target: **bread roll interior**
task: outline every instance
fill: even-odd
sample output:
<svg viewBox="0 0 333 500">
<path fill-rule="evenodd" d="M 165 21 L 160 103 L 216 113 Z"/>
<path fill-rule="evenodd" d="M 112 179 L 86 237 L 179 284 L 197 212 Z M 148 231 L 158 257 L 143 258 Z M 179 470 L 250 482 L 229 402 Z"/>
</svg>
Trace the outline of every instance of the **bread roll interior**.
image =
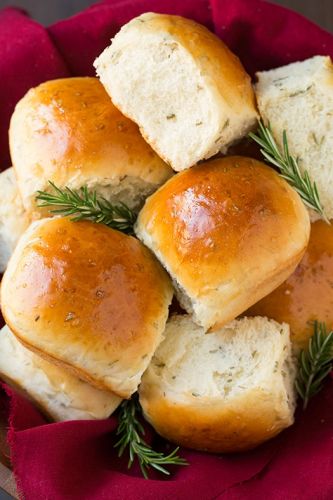
<svg viewBox="0 0 333 500">
<path fill-rule="evenodd" d="M 10 257 L 17 243 L 19 238 L 29 224 L 29 217 L 24 209 L 18 187 L 14 170 L 12 167 L 0 173 L 0 273 L 4 272 Z"/>
<path fill-rule="evenodd" d="M 97 73 L 116 106 L 126 115 L 138 124 L 144 137 L 157 153 L 177 171 L 187 168 L 227 147 L 234 141 L 246 135 L 256 124 L 257 114 L 251 81 L 237 57 L 229 50 L 219 38 L 202 26 L 193 21 L 176 16 L 151 13 L 146 13 L 125 24 L 113 40 L 111 46 L 104 51 L 95 62 Z"/>
<path fill-rule="evenodd" d="M 159 434 L 180 445 L 196 449 L 214 452 L 231 452 L 249 449 L 274 436 L 293 423 L 295 404 L 295 393 L 294 389 L 295 367 L 292 356 L 288 325 L 260 317 L 235 320 L 220 330 L 206 335 L 203 329 L 195 324 L 190 316 L 172 316 L 167 325 L 165 339 L 157 350 L 149 367 L 143 376 L 139 390 L 140 400 L 145 416 Z"/>
<path fill-rule="evenodd" d="M 258 105 L 260 113 L 265 122 L 270 124 L 275 139 L 281 148 L 283 131 L 287 132 L 288 144 L 290 153 L 298 158 L 300 168 L 302 172 L 307 171 L 311 180 L 316 182 L 321 202 L 327 218 L 333 219 L 333 161 L 332 157 L 333 139 L 333 65 L 330 56 L 316 56 L 301 62 L 297 62 L 265 72 L 257 72 L 258 82 L 255 86 Z M 311 212 L 311 221 L 317 220 L 321 216 L 316 212 Z"/>
</svg>

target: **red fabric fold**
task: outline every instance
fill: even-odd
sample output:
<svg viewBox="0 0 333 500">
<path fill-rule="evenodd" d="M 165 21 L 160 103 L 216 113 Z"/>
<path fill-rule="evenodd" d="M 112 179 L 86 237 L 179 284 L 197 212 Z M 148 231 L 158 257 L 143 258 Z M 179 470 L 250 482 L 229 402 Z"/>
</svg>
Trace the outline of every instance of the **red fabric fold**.
<svg viewBox="0 0 333 500">
<path fill-rule="evenodd" d="M 46 30 L 34 21 L 28 18 L 22 10 L 8 8 L 0 11 L 0 78 L 1 82 L 0 103 L 0 171 L 10 166 L 8 142 L 8 130 L 10 117 L 18 100 L 32 87 L 46 80 L 69 75 L 66 65 L 52 42 Z"/>
<path fill-rule="evenodd" d="M 274 440 L 249 453 L 220 457 L 183 450 L 182 454 L 190 461 L 190 467 L 178 468 L 169 480 L 155 474 L 150 481 L 143 480 L 136 469 L 128 471 L 124 460 L 119 461 L 113 448 L 116 418 L 97 422 L 74 422 L 47 424 L 32 404 L 9 388 L 3 392 L 1 402 L 10 406 L 10 424 L 9 439 L 15 472 L 23 497 L 28 500 L 50 499 L 55 500 L 67 498 L 84 500 L 117 499 L 211 499 L 215 498 L 256 500 L 268 497 L 272 500 L 306 499 L 328 499 L 333 497 L 333 382 L 329 381 L 323 392 L 314 399 L 305 413 L 299 412 L 296 424 Z M 261 0 L 112 0 L 102 2 L 73 17 L 45 29 L 27 17 L 22 11 L 11 9 L 0 10 L 0 70 L 1 82 L 0 107 L 0 169 L 9 166 L 7 130 L 10 116 L 15 104 L 29 88 L 45 80 L 72 75 L 93 75 L 92 62 L 122 25 L 133 17 L 145 11 L 165 12 L 190 17 L 215 30 L 241 58 L 247 69 L 253 74 L 257 70 L 266 69 L 317 54 L 333 54 L 333 37 L 304 18 L 290 11 Z"/>
<path fill-rule="evenodd" d="M 328 500 L 333 498 L 333 383 L 332 378 L 327 384 L 324 390 L 310 402 L 309 406 L 305 413 L 298 412 L 296 424 L 286 432 L 287 436 L 279 451 L 272 460 L 268 467 L 264 468 L 257 478 L 243 483 L 234 487 L 221 496 L 222 499 L 235 500 L 248 500 L 266 498 L 277 500 L 301 499 L 318 500 Z"/>
<path fill-rule="evenodd" d="M 241 59 L 246 68 L 252 75 L 259 70 L 266 70 L 296 61 L 305 59 L 315 55 L 328 55 L 333 56 L 333 36 L 304 17 L 289 10 L 262 0 L 211 0 L 212 13 L 215 31 Z"/>
<path fill-rule="evenodd" d="M 154 11 L 161 13 L 167 13 L 181 15 L 195 19 L 213 30 L 213 25 L 211 20 L 209 0 L 184 0 L 180 1 L 170 0 L 116 0 L 108 2 L 103 2 L 80 13 L 49 28 L 49 32 L 58 48 L 61 52 L 71 70 L 73 75 L 94 75 L 93 60 L 101 53 L 104 48 L 110 44 L 110 39 L 119 31 L 120 27 L 131 19 L 145 12 Z"/>
<path fill-rule="evenodd" d="M 23 398 L 10 389 L 5 389 L 11 400 L 11 424 L 9 439 L 18 483 L 26 499 L 43 499 L 62 500 L 66 498 L 88 500 L 116 498 L 133 498 L 163 500 L 167 498 L 184 499 L 192 491 L 196 499 L 215 498 L 231 487 L 258 474 L 274 456 L 281 445 L 281 438 L 273 441 L 251 452 L 232 457 L 219 457 L 182 449 L 182 456 L 188 460 L 190 466 L 173 470 L 174 474 L 169 480 L 155 473 L 149 481 L 142 478 L 138 469 L 127 471 L 126 460 L 119 460 L 113 447 L 115 439 L 116 418 L 102 421 L 79 421 L 51 424 L 45 424 L 38 412 Z M 166 450 L 171 450 L 171 445 L 164 445 Z"/>
</svg>

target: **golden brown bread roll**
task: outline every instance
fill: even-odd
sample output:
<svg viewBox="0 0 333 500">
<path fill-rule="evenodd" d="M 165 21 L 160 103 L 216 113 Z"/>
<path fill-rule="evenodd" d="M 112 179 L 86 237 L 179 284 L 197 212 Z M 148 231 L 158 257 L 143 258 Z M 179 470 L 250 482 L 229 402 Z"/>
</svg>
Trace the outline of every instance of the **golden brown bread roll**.
<svg viewBox="0 0 333 500">
<path fill-rule="evenodd" d="M 46 82 L 30 90 L 17 105 L 11 120 L 9 135 L 11 155 L 24 205 L 29 210 L 35 207 L 36 190 L 49 190 L 49 179 L 61 187 L 79 188 L 85 185 L 112 201 L 123 201 L 132 208 L 140 206 L 147 195 L 151 193 L 172 174 L 172 170 L 163 162 L 143 139 L 136 125 L 121 114 L 113 104 L 97 78 L 68 78 Z"/>
<path fill-rule="evenodd" d="M 262 315 L 290 325 L 292 342 L 296 350 L 307 347 L 309 338 L 314 334 L 312 322 L 316 320 L 325 322 L 328 329 L 333 328 L 333 226 L 321 221 L 317 221 L 311 225 L 310 241 L 303 258 L 293 274 L 279 287 L 252 307 L 246 312 L 246 316 L 253 316 Z"/>
<path fill-rule="evenodd" d="M 11 330 L 24 345 L 47 359 L 71 370 L 74 374 L 101 389 L 108 389 L 124 399 L 136 391 L 142 375 L 162 337 L 173 292 L 167 274 L 149 251 L 136 239 L 104 226 L 88 222 L 72 222 L 66 218 L 43 219 L 33 223 L 21 238 L 11 258 L 3 278 L 1 289 L 1 305 L 4 318 Z"/>
<path fill-rule="evenodd" d="M 0 376 L 4 381 L 30 398 L 48 418 L 58 421 L 90 419 L 91 420 L 108 418 L 113 413 L 120 403 L 121 399 L 108 391 L 98 389 L 83 381 L 62 367 L 49 362 L 23 346 L 11 332 L 6 324 L 0 331 Z"/>
<path fill-rule="evenodd" d="M 149 144 L 177 171 L 190 167 L 200 160 L 211 157 L 221 150 L 225 150 L 234 141 L 246 135 L 256 124 L 258 117 L 251 80 L 239 60 L 218 37 L 203 26 L 191 20 L 178 16 L 148 12 L 132 20 L 121 28 L 112 41 L 111 46 L 106 48 L 95 62 L 97 73 L 116 106 L 127 116 L 135 121 Z"/>
<path fill-rule="evenodd" d="M 288 325 L 282 325 L 266 318 L 246 318 L 235 320 L 216 332 L 206 335 L 203 329 L 193 323 L 189 315 L 172 317 L 167 324 L 164 341 L 160 345 L 142 379 L 139 389 L 140 400 L 145 416 L 159 434 L 179 445 L 211 452 L 231 452 L 247 450 L 274 436 L 293 423 L 295 404 L 295 391 L 294 387 L 295 367 L 292 359 Z"/>
<path fill-rule="evenodd" d="M 136 234 L 155 254 L 171 275 L 178 293 L 178 299 L 187 312 L 192 313 L 195 322 L 207 329 L 216 329 L 238 316 L 252 304 L 278 286 L 291 274 L 302 257 L 308 242 L 310 225 L 307 212 L 297 193 L 272 169 L 253 159 L 242 157 L 227 157 L 207 162 L 176 175 L 148 199 L 139 215 L 136 226 Z"/>
</svg>

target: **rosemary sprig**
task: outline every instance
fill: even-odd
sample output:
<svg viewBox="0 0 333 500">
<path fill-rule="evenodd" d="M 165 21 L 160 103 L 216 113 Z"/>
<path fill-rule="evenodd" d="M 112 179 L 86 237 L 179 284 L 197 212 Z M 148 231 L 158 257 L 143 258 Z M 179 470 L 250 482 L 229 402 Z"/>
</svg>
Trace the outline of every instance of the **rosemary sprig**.
<svg viewBox="0 0 333 500">
<path fill-rule="evenodd" d="M 38 191 L 36 197 L 39 207 L 57 207 L 49 212 L 60 215 L 71 216 L 73 221 L 88 220 L 98 223 L 104 224 L 112 228 L 128 234 L 133 234 L 133 228 L 136 218 L 135 213 L 124 204 L 120 203 L 116 205 L 111 204 L 109 201 L 102 197 L 98 197 L 96 191 L 89 192 L 86 186 L 78 190 L 70 189 L 68 186 L 63 189 L 56 186 L 53 182 L 48 181 L 54 192 Z"/>
<path fill-rule="evenodd" d="M 133 464 L 136 457 L 138 461 L 144 478 L 147 479 L 149 470 L 151 467 L 164 474 L 170 475 L 170 472 L 164 467 L 168 465 L 187 465 L 186 461 L 177 455 L 179 447 L 175 448 L 170 454 L 166 455 L 160 452 L 154 451 L 146 442 L 143 437 L 145 433 L 144 429 L 138 418 L 137 414 L 141 411 L 140 405 L 135 397 L 130 400 L 123 401 L 120 407 L 118 427 L 116 433 L 120 438 L 114 446 L 119 449 L 118 456 L 121 457 L 127 448 L 129 456 L 128 467 L 129 469 Z"/>
<path fill-rule="evenodd" d="M 314 321 L 314 335 L 310 338 L 309 343 L 308 350 L 301 352 L 299 360 L 299 369 L 296 381 L 296 389 L 298 393 L 303 400 L 303 409 L 306 409 L 310 398 L 321 390 L 323 381 L 331 371 L 333 366 L 333 330 L 327 334 L 325 323 Z"/>
<path fill-rule="evenodd" d="M 315 182 L 311 182 L 309 175 L 307 171 L 301 173 L 299 165 L 299 160 L 290 154 L 288 144 L 286 130 L 283 131 L 283 150 L 280 151 L 272 134 L 270 124 L 267 128 L 262 122 L 259 122 L 259 127 L 257 135 L 253 133 L 249 133 L 249 137 L 262 147 L 260 150 L 265 159 L 270 163 L 277 167 L 281 176 L 293 187 L 300 196 L 304 203 L 310 208 L 319 213 L 324 220 L 329 223 L 321 204 L 317 187 Z"/>
</svg>

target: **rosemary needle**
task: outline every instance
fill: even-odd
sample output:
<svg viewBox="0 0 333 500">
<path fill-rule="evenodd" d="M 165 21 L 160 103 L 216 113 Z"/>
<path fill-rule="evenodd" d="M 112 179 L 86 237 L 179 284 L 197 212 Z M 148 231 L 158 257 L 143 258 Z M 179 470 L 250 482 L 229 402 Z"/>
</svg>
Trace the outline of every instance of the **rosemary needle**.
<svg viewBox="0 0 333 500">
<path fill-rule="evenodd" d="M 331 371 L 333 366 L 333 331 L 327 332 L 325 323 L 314 321 L 314 335 L 310 338 L 307 351 L 302 351 L 299 360 L 299 368 L 296 380 L 296 389 L 303 401 L 303 409 L 306 409 L 310 398 L 316 394 L 321 390 L 323 381 Z"/>
<path fill-rule="evenodd" d="M 149 469 L 152 468 L 166 475 L 170 475 L 169 470 L 165 467 L 168 465 L 187 465 L 186 461 L 177 455 L 179 447 L 176 447 L 170 454 L 166 455 L 160 452 L 154 451 L 146 442 L 143 437 L 145 433 L 142 425 L 138 419 L 138 415 L 141 411 L 141 407 L 135 397 L 130 400 L 123 401 L 120 407 L 118 426 L 116 433 L 119 439 L 114 446 L 119 449 L 118 456 L 121 457 L 127 448 L 129 456 L 128 467 L 129 469 L 137 458 L 143 475 L 147 480 Z"/>
<path fill-rule="evenodd" d="M 66 187 L 62 189 L 56 186 L 53 182 L 49 181 L 49 183 L 52 188 L 53 192 L 38 191 L 36 197 L 39 207 L 54 207 L 50 212 L 58 215 L 71 216 L 73 221 L 88 220 L 98 223 L 104 224 L 112 228 L 128 234 L 133 234 L 133 228 L 136 218 L 136 214 L 123 203 L 114 205 L 109 201 L 102 197 L 98 197 L 96 191 L 90 192 L 86 186 L 76 190 Z"/>
<path fill-rule="evenodd" d="M 299 160 L 290 154 L 288 144 L 286 131 L 283 131 L 283 148 L 281 152 L 278 147 L 272 133 L 270 125 L 267 127 L 260 121 L 257 135 L 253 133 L 249 133 L 249 137 L 261 146 L 261 152 L 266 160 L 273 165 L 278 168 L 280 174 L 296 191 L 304 202 L 306 206 L 319 213 L 324 220 L 329 224 L 329 221 L 325 215 L 321 204 L 317 187 L 315 182 L 311 182 L 309 175 L 307 171 L 301 172 L 299 165 Z"/>
</svg>

